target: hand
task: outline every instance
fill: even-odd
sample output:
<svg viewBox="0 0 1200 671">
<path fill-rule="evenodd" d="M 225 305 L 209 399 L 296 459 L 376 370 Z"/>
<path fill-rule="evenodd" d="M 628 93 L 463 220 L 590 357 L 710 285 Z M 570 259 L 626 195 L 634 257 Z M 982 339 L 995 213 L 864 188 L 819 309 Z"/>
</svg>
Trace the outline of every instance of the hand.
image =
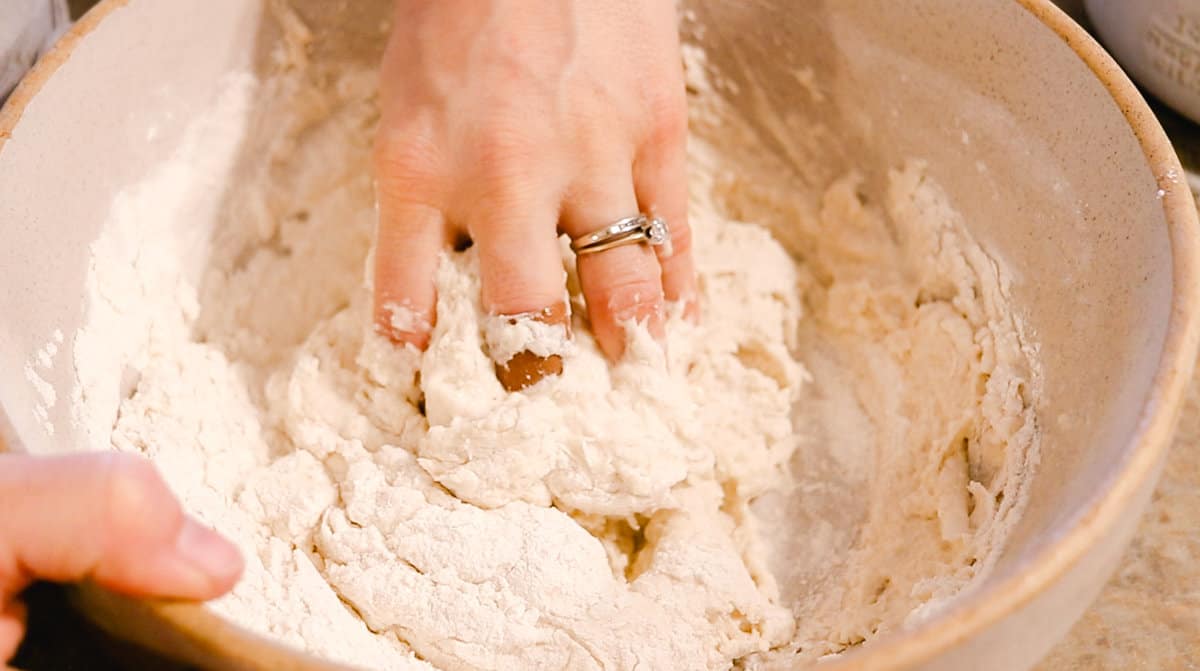
<svg viewBox="0 0 1200 671">
<path fill-rule="evenodd" d="M 235 547 L 216 534 L 185 515 L 149 461 L 113 453 L 46 458 L 0 454 L 0 577 L 0 664 L 13 657 L 24 631 L 24 610 L 17 597 L 35 578 L 61 582 L 91 580 L 104 587 L 130 595 L 168 597 L 202 600 L 218 596 L 232 587 L 242 571 L 242 561 Z"/>
<path fill-rule="evenodd" d="M 642 211 L 666 218 L 673 236 L 670 254 L 632 244 L 579 258 L 578 269 L 592 330 L 605 353 L 615 359 L 623 353 L 623 322 L 639 319 L 661 334 L 665 299 L 686 302 L 694 312 L 695 281 L 687 219 L 686 150 L 687 118 L 675 5 L 672 0 L 436 0 L 398 0 L 394 28 L 382 63 L 381 120 L 375 153 L 380 216 L 375 272 L 375 316 L 378 327 L 397 341 L 425 347 L 435 316 L 434 274 L 440 251 L 468 237 L 479 250 L 484 308 L 497 315 L 563 314 L 564 276 L 557 235 L 580 236 Z"/>
</svg>

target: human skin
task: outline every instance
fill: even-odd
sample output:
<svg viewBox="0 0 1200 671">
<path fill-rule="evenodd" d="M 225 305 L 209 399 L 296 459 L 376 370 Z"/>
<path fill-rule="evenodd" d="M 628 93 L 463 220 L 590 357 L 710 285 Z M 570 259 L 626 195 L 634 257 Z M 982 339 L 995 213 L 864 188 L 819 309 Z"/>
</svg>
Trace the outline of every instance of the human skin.
<svg viewBox="0 0 1200 671">
<path fill-rule="evenodd" d="M 207 600 L 227 592 L 241 575 L 243 564 L 236 547 L 185 514 L 151 464 L 142 458 L 113 453 L 36 457 L 12 454 L 0 455 L 0 586 L 0 664 L 12 658 L 24 633 L 24 608 L 19 598 L 21 591 L 35 580 L 66 582 L 90 581 L 118 592 L 138 596 Z"/>
<path fill-rule="evenodd" d="M 381 68 L 381 121 L 374 154 L 380 213 L 375 275 L 375 321 L 397 343 L 426 347 L 436 317 L 433 277 L 440 252 L 468 238 L 479 249 L 484 307 L 493 313 L 566 321 L 564 276 L 557 236 L 578 237 L 641 211 L 666 218 L 673 236 L 669 253 L 634 244 L 579 258 L 578 269 L 591 327 L 603 351 L 614 360 L 622 354 L 625 321 L 642 321 L 661 334 L 665 301 L 679 302 L 695 316 L 695 279 L 687 221 L 686 150 L 687 118 L 674 0 L 397 0 L 395 25 Z M 236 547 L 186 515 L 149 462 L 123 454 L 91 454 L 49 458 L 0 454 L 0 662 L 11 658 L 25 630 L 20 594 L 33 580 L 89 581 L 124 594 L 206 600 L 230 590 L 244 566 Z M 401 305 L 417 317 L 396 329 L 388 306 Z"/>
<path fill-rule="evenodd" d="M 682 301 L 694 316 L 695 279 L 687 221 L 686 150 L 686 104 L 674 0 L 437 0 L 397 0 L 394 26 L 381 69 L 381 120 L 376 144 L 375 165 L 380 215 L 375 271 L 375 314 L 377 326 L 395 341 L 425 348 L 436 320 L 433 278 L 440 252 L 467 239 L 478 249 L 484 308 L 497 315 L 560 313 L 566 290 L 558 234 L 575 238 L 642 211 L 666 218 L 673 236 L 669 253 L 638 243 L 578 258 L 578 270 L 592 330 L 605 354 L 616 360 L 623 352 L 624 322 L 637 319 L 661 334 L 665 301 Z M 394 306 L 404 307 L 406 318 L 396 325 L 391 318 Z"/>
</svg>

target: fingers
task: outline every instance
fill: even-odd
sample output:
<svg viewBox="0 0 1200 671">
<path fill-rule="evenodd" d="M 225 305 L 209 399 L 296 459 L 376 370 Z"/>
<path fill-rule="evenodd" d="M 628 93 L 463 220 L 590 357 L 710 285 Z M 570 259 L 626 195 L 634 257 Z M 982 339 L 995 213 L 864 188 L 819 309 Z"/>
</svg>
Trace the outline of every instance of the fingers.
<svg viewBox="0 0 1200 671">
<path fill-rule="evenodd" d="M 433 176 L 441 172 L 438 153 L 420 139 L 428 134 L 417 129 L 393 129 L 389 126 L 379 134 L 374 158 L 379 215 L 374 273 L 374 318 L 377 329 L 396 343 L 408 343 L 422 350 L 427 346 L 435 319 L 435 275 L 441 251 L 450 244 L 450 232 L 442 212 L 434 203 L 443 202 L 442 181 Z"/>
<path fill-rule="evenodd" d="M 537 312 L 511 316 L 495 315 L 490 317 L 485 329 L 485 335 L 491 355 L 496 362 L 497 378 L 509 392 L 520 391 L 535 384 L 546 377 L 560 375 L 563 371 L 563 354 L 570 336 L 569 327 L 570 314 L 566 302 L 561 302 Z"/>
<path fill-rule="evenodd" d="M 562 374 L 562 354 L 568 335 L 569 314 L 564 299 L 565 273 L 555 231 L 558 209 L 555 194 L 525 189 L 509 189 L 500 187 L 478 208 L 468 226 L 479 255 L 482 301 L 490 316 L 485 333 L 498 378 L 508 391 L 518 391 L 534 384 L 547 376 Z M 538 180 L 530 179 L 527 183 L 538 184 Z"/>
<path fill-rule="evenodd" d="M 685 314 L 695 319 L 699 312 L 696 274 L 692 252 L 692 237 L 688 219 L 688 193 L 686 159 L 686 125 L 682 134 L 670 134 L 648 144 L 635 163 L 634 184 L 639 204 L 643 211 L 662 218 L 667 222 L 671 236 L 670 244 L 657 247 L 664 293 L 667 300 L 684 304 Z"/>
<path fill-rule="evenodd" d="M 625 324 L 631 321 L 645 323 L 655 337 L 661 337 L 663 330 L 663 286 L 660 266 L 653 250 L 645 244 L 631 244 L 613 248 L 600 252 L 580 255 L 577 260 L 578 272 L 593 332 L 602 351 L 612 360 L 619 359 L 625 350 Z M 564 208 L 563 226 L 572 238 L 585 235 L 626 217 L 635 215 L 639 212 L 629 173 L 586 181 L 586 186 L 572 194 Z"/>
<path fill-rule="evenodd" d="M 235 546 L 186 515 L 154 469 L 146 460 L 114 453 L 38 458 L 16 455 L 0 455 L 0 565 L 0 602 L 13 596 L 34 578 L 68 583 L 88 579 L 115 591 L 142 596 L 159 596 L 202 600 L 218 596 L 232 587 L 242 571 L 242 561 Z"/>
<path fill-rule="evenodd" d="M 375 255 L 374 318 L 378 330 L 395 342 L 411 344 L 421 350 L 427 346 L 435 319 L 435 296 L 434 280 L 440 253 L 447 245 L 445 224 L 441 213 L 427 206 L 401 202 L 386 197 L 380 192 L 380 217 Z"/>
<path fill-rule="evenodd" d="M 10 660 L 16 653 L 20 642 L 23 637 L 26 619 L 24 606 L 19 601 L 12 601 L 6 605 L 0 600 L 0 663 Z"/>
<path fill-rule="evenodd" d="M 565 276 L 553 222 L 557 219 L 557 208 L 552 202 L 524 202 L 520 197 L 486 205 L 469 226 L 473 241 L 478 248 L 484 308 L 494 314 L 511 315 L 537 312 L 563 301 Z"/>
</svg>

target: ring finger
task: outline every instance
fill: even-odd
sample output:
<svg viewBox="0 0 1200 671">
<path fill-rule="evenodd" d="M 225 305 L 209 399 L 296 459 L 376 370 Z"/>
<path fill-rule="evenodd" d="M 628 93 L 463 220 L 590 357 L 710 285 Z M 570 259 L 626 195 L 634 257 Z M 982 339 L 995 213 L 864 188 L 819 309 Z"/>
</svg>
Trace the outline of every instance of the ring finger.
<svg viewBox="0 0 1200 671">
<path fill-rule="evenodd" d="M 601 349 L 611 359 L 619 359 L 625 348 L 625 324 L 631 321 L 645 323 L 657 338 L 663 335 L 663 295 L 662 272 L 654 251 L 647 244 L 627 244 L 599 252 L 578 255 L 577 264 L 580 282 L 593 332 Z M 638 214 L 638 202 L 633 189 L 632 176 L 629 169 L 602 175 L 591 175 L 571 191 L 564 205 L 561 223 L 565 233 L 573 239 L 592 233 L 621 219 Z"/>
</svg>

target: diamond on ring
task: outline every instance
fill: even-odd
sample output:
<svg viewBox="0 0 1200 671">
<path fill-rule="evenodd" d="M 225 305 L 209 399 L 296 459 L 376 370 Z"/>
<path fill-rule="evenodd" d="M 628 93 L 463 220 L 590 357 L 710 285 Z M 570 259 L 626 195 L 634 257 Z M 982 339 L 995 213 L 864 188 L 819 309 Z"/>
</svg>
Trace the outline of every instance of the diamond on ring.
<svg viewBox="0 0 1200 671">
<path fill-rule="evenodd" d="M 670 233 L 665 220 L 659 217 L 655 217 L 649 221 L 648 227 L 645 229 L 649 244 L 656 246 L 667 244 L 670 240 Z"/>
<path fill-rule="evenodd" d="M 644 214 L 624 218 L 592 233 L 576 238 L 571 242 L 571 248 L 579 255 L 599 252 L 622 245 L 646 243 L 656 247 L 670 244 L 670 230 L 666 221 L 658 217 L 651 218 Z"/>
</svg>

